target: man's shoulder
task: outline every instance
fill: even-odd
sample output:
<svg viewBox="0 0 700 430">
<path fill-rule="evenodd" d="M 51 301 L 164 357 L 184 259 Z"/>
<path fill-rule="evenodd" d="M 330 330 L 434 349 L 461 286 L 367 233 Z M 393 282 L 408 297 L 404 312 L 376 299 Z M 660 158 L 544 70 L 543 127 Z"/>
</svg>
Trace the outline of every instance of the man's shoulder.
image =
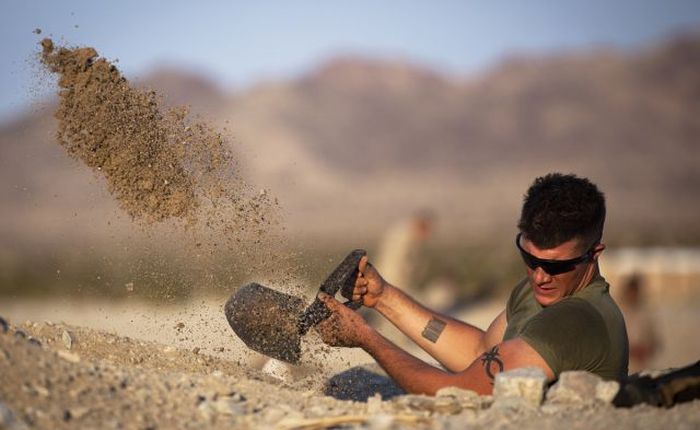
<svg viewBox="0 0 700 430">
<path fill-rule="evenodd" d="M 529 295 L 531 295 L 531 290 L 528 286 L 528 279 L 529 278 L 525 277 L 515 285 L 511 292 L 506 304 L 506 311 L 507 319 L 510 320 L 510 316 L 518 310 L 527 300 Z"/>
<path fill-rule="evenodd" d="M 528 279 L 529 278 L 525 277 L 516 284 L 511 291 L 508 302 L 512 302 L 515 304 L 524 300 L 528 295 L 528 293 L 531 293 L 531 289 L 528 286 Z"/>
<path fill-rule="evenodd" d="M 580 297 L 568 297 L 543 309 L 537 316 L 551 321 L 553 319 L 562 319 L 570 322 L 570 324 L 586 324 L 592 321 L 603 321 L 603 317 L 600 312 L 591 302 Z"/>
<path fill-rule="evenodd" d="M 522 339 L 536 350 L 547 362 L 554 373 L 558 375 L 562 370 L 587 370 L 592 371 L 604 361 L 610 346 L 610 340 L 604 318 L 595 307 L 585 300 L 575 297 L 570 297 L 545 308 L 526 323 L 519 335 Z"/>
</svg>

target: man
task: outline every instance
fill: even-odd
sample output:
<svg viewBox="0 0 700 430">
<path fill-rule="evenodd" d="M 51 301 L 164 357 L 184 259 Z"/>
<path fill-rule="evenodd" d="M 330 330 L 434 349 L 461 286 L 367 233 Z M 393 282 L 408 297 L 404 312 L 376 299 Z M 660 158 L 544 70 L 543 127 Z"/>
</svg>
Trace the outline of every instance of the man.
<svg viewBox="0 0 700 430">
<path fill-rule="evenodd" d="M 432 232 L 434 223 L 434 215 L 425 209 L 414 213 L 406 219 L 393 225 L 385 234 L 380 243 L 375 263 L 382 268 L 383 277 L 395 285 L 400 285 L 404 291 L 417 292 L 425 270 L 425 264 L 426 244 Z"/>
<path fill-rule="evenodd" d="M 464 322 L 434 312 L 418 303 L 398 288 L 386 282 L 365 257 L 361 260 L 352 298 L 377 311 L 444 366 L 446 371 L 430 365 L 403 351 L 366 324 L 360 315 L 323 293 L 319 296 L 334 313 L 318 327 L 326 343 L 337 346 L 360 347 L 367 351 L 404 390 L 411 393 L 433 394 L 442 387 L 455 386 L 486 394 L 491 393 L 495 374 L 511 369 L 532 366 L 540 368 L 551 382 L 565 370 L 587 370 L 607 379 L 620 379 L 627 375 L 628 345 L 623 316 L 608 292 L 608 285 L 599 273 L 598 259 L 606 246 L 601 242 L 605 216 L 605 201 L 602 193 L 588 179 L 554 173 L 535 180 L 524 199 L 516 243 L 527 269 L 527 276 L 513 290 L 506 306 L 485 332 Z"/>
<path fill-rule="evenodd" d="M 621 310 L 625 318 L 629 343 L 629 373 L 635 373 L 647 369 L 660 348 L 660 340 L 655 319 L 652 310 L 647 304 L 645 297 L 645 288 L 644 280 L 641 275 L 634 274 L 624 282 L 621 294 L 619 298 Z"/>
</svg>

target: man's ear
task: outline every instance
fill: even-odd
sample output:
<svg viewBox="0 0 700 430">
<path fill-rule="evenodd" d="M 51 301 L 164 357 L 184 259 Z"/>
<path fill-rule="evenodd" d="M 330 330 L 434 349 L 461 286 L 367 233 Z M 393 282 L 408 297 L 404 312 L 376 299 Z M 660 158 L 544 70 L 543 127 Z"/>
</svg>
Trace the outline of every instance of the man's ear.
<svg viewBox="0 0 700 430">
<path fill-rule="evenodd" d="M 604 250 L 605 250 L 606 246 L 604 243 L 600 243 L 594 248 L 592 258 L 593 260 L 597 260 Z"/>
</svg>

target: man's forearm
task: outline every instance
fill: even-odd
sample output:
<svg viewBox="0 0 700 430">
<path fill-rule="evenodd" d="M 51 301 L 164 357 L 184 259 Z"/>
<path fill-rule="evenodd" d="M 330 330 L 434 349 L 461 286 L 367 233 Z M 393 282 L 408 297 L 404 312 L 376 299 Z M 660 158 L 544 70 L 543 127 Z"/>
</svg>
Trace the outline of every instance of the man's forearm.
<svg viewBox="0 0 700 430">
<path fill-rule="evenodd" d="M 379 333 L 373 330 L 367 337 L 365 342 L 362 346 L 400 387 L 409 393 L 434 395 L 437 390 L 444 387 L 457 384 L 457 377 L 454 375 L 432 366 L 407 353 L 399 348 Z"/>
<path fill-rule="evenodd" d="M 484 332 L 480 329 L 463 322 L 435 312 L 421 305 L 409 296 L 394 286 L 386 286 L 381 299 L 374 308 L 383 315 L 399 329 L 444 366 L 451 371 L 459 371 L 465 369 L 482 351 Z"/>
</svg>

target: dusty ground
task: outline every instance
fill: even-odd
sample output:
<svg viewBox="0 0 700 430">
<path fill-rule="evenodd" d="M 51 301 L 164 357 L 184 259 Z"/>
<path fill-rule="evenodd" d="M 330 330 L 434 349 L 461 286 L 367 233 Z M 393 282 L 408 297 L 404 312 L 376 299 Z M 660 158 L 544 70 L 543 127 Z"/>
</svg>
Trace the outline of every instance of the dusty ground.
<svg viewBox="0 0 700 430">
<path fill-rule="evenodd" d="M 531 409 L 514 406 L 492 406 L 489 396 L 459 402 L 452 397 L 432 398 L 398 395 L 396 390 L 374 366 L 357 367 L 343 373 L 337 373 L 370 359 L 359 351 L 319 351 L 317 347 L 307 345 L 306 355 L 315 357 L 291 373 L 258 370 L 262 362 L 257 355 L 248 354 L 221 322 L 215 305 L 177 306 L 152 310 L 147 314 L 126 312 L 126 308 L 137 309 L 137 305 L 109 307 L 110 313 L 95 307 L 91 315 L 87 306 L 67 312 L 67 306 L 48 303 L 33 306 L 5 301 L 0 307 L 1 314 L 11 322 L 6 333 L 0 326 L 0 404 L 0 415 L 8 428 L 36 427 L 44 428 L 324 428 L 339 424 L 375 428 L 413 427 L 418 428 L 560 428 L 564 425 L 573 428 L 698 428 L 700 424 L 700 401 L 666 410 L 643 406 L 630 409 L 618 409 L 604 405 Z M 37 313 L 51 314 L 48 309 L 58 309 L 71 321 L 70 315 L 88 325 L 99 312 L 110 318 L 103 318 L 102 328 L 121 326 L 120 335 L 100 329 L 75 326 L 38 318 Z M 490 307 L 471 312 L 487 320 Z M 19 313 L 38 320 L 18 323 Z M 375 391 L 383 393 L 385 400 L 370 396 Z M 205 320 L 210 322 L 205 330 L 196 329 Z M 14 418 L 7 418 L 9 410 Z"/>
</svg>

